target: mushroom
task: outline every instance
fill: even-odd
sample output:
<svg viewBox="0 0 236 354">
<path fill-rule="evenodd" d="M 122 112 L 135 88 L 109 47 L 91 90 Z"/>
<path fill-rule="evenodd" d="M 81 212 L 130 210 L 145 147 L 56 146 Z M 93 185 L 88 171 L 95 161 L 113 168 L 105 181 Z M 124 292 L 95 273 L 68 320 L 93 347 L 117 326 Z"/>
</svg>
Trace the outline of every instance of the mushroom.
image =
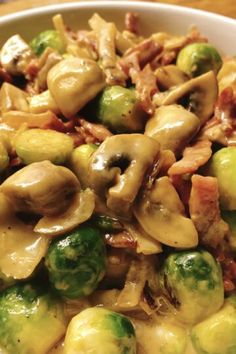
<svg viewBox="0 0 236 354">
<path fill-rule="evenodd" d="M 209 72 L 188 81 L 175 87 L 174 87 L 167 91 L 155 94 L 153 98 L 154 102 L 158 107 L 164 105 L 170 105 L 175 103 L 180 104 L 196 115 L 200 120 L 202 126 L 209 118 L 210 118 L 214 111 L 214 106 L 217 99 L 218 91 L 217 79 L 213 71 L 209 71 Z"/>
<path fill-rule="evenodd" d="M 118 135 L 112 136 L 106 139 L 95 152 L 92 157 L 90 167 L 90 186 L 94 189 L 97 194 L 101 196 L 105 194 L 107 207 L 116 213 L 122 215 L 126 215 L 135 199 L 140 188 L 147 170 L 152 166 L 157 159 L 159 154 L 159 143 L 153 139 L 142 134 L 122 134 Z"/>
<path fill-rule="evenodd" d="M 0 62 L 2 66 L 9 74 L 16 75 L 20 75 L 25 74 L 26 68 L 31 59 L 35 56 L 34 55 L 31 49 L 27 43 L 18 35 L 14 35 L 7 40 L 3 46 L 0 53 Z"/>
<path fill-rule="evenodd" d="M 179 248 L 187 248 L 196 247 L 198 243 L 198 235 L 192 220 L 188 218 L 184 215 L 184 207 L 175 189 L 166 175 L 156 180 L 152 189 L 144 191 L 139 197 L 134 207 L 134 213 L 138 221 L 147 234 L 162 243 L 169 246 Z"/>
<path fill-rule="evenodd" d="M 34 231 L 45 235 L 54 236 L 64 234 L 90 218 L 92 214 L 95 207 L 95 198 L 94 194 L 89 188 L 76 194 L 71 204 L 67 210 L 63 213 L 55 216 L 46 216 L 42 217 L 36 225 Z"/>
<path fill-rule="evenodd" d="M 145 128 L 145 135 L 149 136 L 153 138 L 159 142 L 162 149 L 168 149 L 172 151 L 177 155 L 181 153 L 183 149 L 190 141 L 195 135 L 198 131 L 200 126 L 200 121 L 198 117 L 194 114 L 188 111 L 179 105 L 169 105 L 157 108 L 153 116 L 148 121 Z"/>
<path fill-rule="evenodd" d="M 47 79 L 48 88 L 58 107 L 65 117 L 69 118 L 74 115 L 100 92 L 105 85 L 105 81 L 103 72 L 95 61 L 87 59 L 73 57 L 62 60 L 51 68 L 48 74 Z"/>
<path fill-rule="evenodd" d="M 6 82 L 4 82 L 0 90 L 0 110 L 1 114 L 3 114 L 9 111 L 19 111 L 28 112 L 29 110 L 27 99 L 28 96 L 27 93 L 15 86 Z"/>
<path fill-rule="evenodd" d="M 165 65 L 167 66 L 162 66 L 157 69 L 156 68 L 155 74 L 157 81 L 157 85 L 162 88 L 167 89 L 177 85 L 182 84 L 187 81 L 188 81 L 189 77 L 175 65 Z"/>
<path fill-rule="evenodd" d="M 8 277 L 12 277 L 16 279 L 24 279 L 30 276 L 46 253 L 48 248 L 49 239 L 33 231 L 33 226 L 24 224 L 21 220 L 17 218 L 13 212 L 12 205 L 6 196 L 2 193 L 0 193 L 0 266 L 1 272 L 5 274 Z"/>
<path fill-rule="evenodd" d="M 61 213 L 65 211 L 71 203 L 71 199 L 80 189 L 80 185 L 78 180 L 74 174 L 67 168 L 60 166 L 56 166 L 47 160 L 46 161 L 33 163 L 21 169 L 6 179 L 1 186 L 0 189 L 11 201 L 15 211 L 34 213 L 49 216 Z"/>
</svg>

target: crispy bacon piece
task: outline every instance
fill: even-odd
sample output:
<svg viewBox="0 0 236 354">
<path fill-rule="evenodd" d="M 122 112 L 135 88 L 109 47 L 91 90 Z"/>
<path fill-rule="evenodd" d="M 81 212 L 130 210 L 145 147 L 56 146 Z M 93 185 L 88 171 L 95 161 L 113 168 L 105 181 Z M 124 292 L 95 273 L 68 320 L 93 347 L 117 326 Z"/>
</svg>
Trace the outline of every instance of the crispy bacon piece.
<svg viewBox="0 0 236 354">
<path fill-rule="evenodd" d="M 132 78 L 132 82 L 136 84 L 136 89 L 139 99 L 140 99 L 143 110 L 149 114 L 153 114 L 155 109 L 155 107 L 153 103 L 152 102 L 152 98 L 154 94 L 158 92 L 158 89 L 156 81 L 156 77 L 149 64 L 147 64 L 144 68 L 143 70 L 138 72 L 134 71 L 133 74 L 131 73 Z"/>
<path fill-rule="evenodd" d="M 226 292 L 230 292 L 236 288 L 236 263 L 232 255 L 228 249 L 228 244 L 224 243 L 222 246 L 212 251 L 213 254 L 220 264 L 223 272 L 223 278 L 224 288 Z"/>
<path fill-rule="evenodd" d="M 127 12 L 125 16 L 125 26 L 126 30 L 127 30 L 135 34 L 138 34 L 139 16 L 137 13 L 131 12 Z"/>
<path fill-rule="evenodd" d="M 221 218 L 219 206 L 219 198 L 218 183 L 216 177 L 207 177 L 199 175 L 192 175 L 192 187 L 189 202 L 189 207 L 190 215 L 199 234 L 201 244 L 215 248 L 221 244 L 225 237 L 228 232 L 228 224 Z"/>
<path fill-rule="evenodd" d="M 193 173 L 197 171 L 199 167 L 203 166 L 210 158 L 212 154 L 211 146 L 211 142 L 208 140 L 200 140 L 196 142 L 191 146 L 187 147 L 186 147 L 183 152 L 183 158 L 178 161 L 172 165 L 168 171 L 169 176 L 178 175 L 182 175 L 190 173 Z"/>
<path fill-rule="evenodd" d="M 80 118 L 79 121 L 80 125 L 84 128 L 84 130 L 95 138 L 98 142 L 102 142 L 103 141 L 108 137 L 112 136 L 112 134 L 107 128 L 100 124 L 97 124 L 89 122 L 84 119 Z"/>
<path fill-rule="evenodd" d="M 206 137 L 210 140 L 228 146 L 232 145 L 236 145 L 236 95 L 234 92 L 232 87 L 227 87 L 220 94 L 216 105 L 214 117 L 209 121 L 202 130 L 201 136 Z"/>
<path fill-rule="evenodd" d="M 106 243 L 111 246 L 115 248 L 127 248 L 136 249 L 137 245 L 137 243 L 136 241 L 129 232 L 125 231 L 121 231 L 121 232 L 111 234 L 107 234 L 105 235 Z"/>
</svg>

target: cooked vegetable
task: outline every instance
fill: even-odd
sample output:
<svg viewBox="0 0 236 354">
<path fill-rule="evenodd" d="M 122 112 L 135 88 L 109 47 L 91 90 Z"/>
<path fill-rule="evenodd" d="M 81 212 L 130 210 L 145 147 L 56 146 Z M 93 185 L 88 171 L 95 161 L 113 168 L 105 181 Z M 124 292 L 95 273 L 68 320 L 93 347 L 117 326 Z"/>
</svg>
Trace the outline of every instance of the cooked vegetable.
<svg viewBox="0 0 236 354">
<path fill-rule="evenodd" d="M 135 90 L 115 85 L 107 88 L 102 92 L 96 100 L 94 110 L 95 117 L 99 119 L 103 124 L 107 126 L 112 130 L 118 133 L 125 132 L 132 132 L 141 131 L 144 127 L 146 119 L 146 115 L 141 106 L 139 101 L 136 96 Z"/>
<path fill-rule="evenodd" d="M 213 155 L 211 160 L 209 164 L 208 173 L 213 176 L 217 177 L 219 187 L 220 199 L 221 207 L 226 210 L 236 210 L 236 190 L 234 181 L 236 172 L 236 147 L 227 147 L 219 150 Z"/>
<path fill-rule="evenodd" d="M 184 207 L 175 189 L 167 176 L 163 176 L 155 181 L 152 188 L 141 193 L 136 203 L 134 210 L 135 216 L 142 227 L 146 232 L 149 235 L 153 238 L 166 245 L 179 248 L 189 248 L 196 247 L 198 243 L 198 234 L 191 219 L 187 218 L 184 214 Z"/>
<path fill-rule="evenodd" d="M 27 93 L 13 85 L 6 82 L 4 82 L 1 87 L 0 92 L 0 110 L 1 114 L 3 114 L 7 112 L 12 110 L 28 112 L 29 108 L 27 100 L 28 96 Z"/>
<path fill-rule="evenodd" d="M 1 186 L 1 190 L 10 200 L 13 206 L 13 210 L 50 216 L 64 212 L 71 202 L 71 199 L 80 188 L 79 182 L 74 174 L 67 168 L 60 166 L 56 166 L 48 161 L 44 161 L 31 164 L 21 169 L 6 179 Z"/>
<path fill-rule="evenodd" d="M 58 132 L 54 130 L 47 129 L 31 129 L 25 131 L 16 138 L 15 144 L 16 154 L 20 157 L 24 164 L 29 164 L 46 160 L 48 160 L 55 164 L 62 164 L 66 162 L 69 158 L 72 153 L 73 147 L 73 140 L 67 135 L 63 133 Z"/>
<path fill-rule="evenodd" d="M 104 241 L 99 231 L 91 227 L 87 227 L 83 226 L 74 230 L 74 231 L 56 240 L 50 245 L 48 253 L 46 257 L 46 267 L 48 268 L 50 281 L 54 288 L 62 295 L 69 298 L 77 298 L 91 294 L 96 288 L 98 284 L 103 277 L 105 272 L 105 266 L 106 262 Z"/>
<path fill-rule="evenodd" d="M 188 111 L 179 105 L 170 105 L 157 108 L 154 114 L 148 121 L 145 128 L 145 135 L 149 136 L 153 138 L 159 142 L 162 149 L 168 149 L 172 151 L 178 155 L 182 152 L 182 150 L 195 135 L 198 131 L 200 126 L 200 121 L 198 117 L 194 114 Z"/>
<path fill-rule="evenodd" d="M 62 304 L 54 297 L 41 288 L 40 289 L 34 285 L 28 284 L 19 284 L 3 291 L 0 295 L 0 344 L 10 353 L 18 353 L 45 354 L 63 336 L 66 330 L 66 323 L 64 317 Z"/>
<path fill-rule="evenodd" d="M 177 59 L 177 67 L 190 76 L 195 77 L 205 73 L 212 70 L 217 74 L 220 69 L 222 65 L 222 61 L 221 57 L 216 48 L 211 45 L 207 43 L 193 43 L 184 47 L 179 53 Z"/>
<path fill-rule="evenodd" d="M 0 62 L 2 66 L 9 74 L 16 75 L 21 75 L 26 73 L 26 68 L 30 61 L 33 57 L 33 53 L 31 49 L 27 43 L 17 34 L 9 38 L 5 43 L 1 49 L 0 56 Z"/>
<path fill-rule="evenodd" d="M 59 53 L 63 54 L 65 50 L 64 45 L 62 41 L 59 33 L 55 30 L 47 30 L 38 34 L 30 43 L 30 45 L 32 49 L 37 56 L 40 56 L 48 46 L 58 51 Z"/>
<path fill-rule="evenodd" d="M 98 308 L 94 307 L 85 310 L 73 318 L 69 325 L 65 340 L 65 354 L 74 354 L 78 353 L 83 354 L 89 353 L 94 354 L 136 354 L 136 344 L 134 328 L 130 320 L 126 317 L 120 314 L 108 310 L 104 308 Z"/>
<path fill-rule="evenodd" d="M 105 82 L 103 72 L 95 61 L 88 59 L 84 59 L 73 57 L 61 60 L 58 64 L 54 65 L 48 74 L 47 79 L 48 88 L 57 105 L 64 116 L 68 118 L 72 117 L 101 91 L 105 85 Z"/>
<path fill-rule="evenodd" d="M 127 214 L 140 188 L 146 172 L 151 165 L 157 160 L 159 153 L 159 144 L 153 139 L 140 134 L 122 134 L 107 138 L 92 156 L 90 168 L 90 186 L 100 195 L 104 198 L 104 194 L 107 198 L 106 205 L 118 214 Z"/>
<path fill-rule="evenodd" d="M 9 158 L 7 150 L 5 146 L 5 144 L 0 141 L 0 173 L 5 170 L 8 166 L 9 162 Z"/>
<path fill-rule="evenodd" d="M 236 308 L 235 295 L 227 299 L 223 307 L 217 312 L 202 322 L 193 327 L 191 334 L 192 341 L 196 350 L 197 354 L 232 354 L 236 352 Z"/>
<path fill-rule="evenodd" d="M 236 211 L 234 210 L 230 211 L 222 211 L 222 218 L 226 221 L 229 226 L 229 232 L 228 236 L 229 238 L 229 242 L 230 246 L 233 251 L 236 251 Z"/>
<path fill-rule="evenodd" d="M 89 174 L 89 170 L 90 160 L 94 152 L 97 150 L 98 146 L 94 144 L 83 144 L 73 150 L 69 163 L 71 169 L 75 174 L 78 178 L 80 182 L 82 187 L 85 188 L 88 186 Z"/>
<path fill-rule="evenodd" d="M 219 310 L 223 303 L 224 299 L 224 291 L 220 266 L 209 252 L 202 250 L 182 251 L 177 253 L 173 253 L 168 256 L 164 263 L 162 271 L 161 280 L 162 287 L 167 297 L 175 307 L 177 319 L 190 324 L 194 324 L 206 318 L 210 315 Z"/>
</svg>

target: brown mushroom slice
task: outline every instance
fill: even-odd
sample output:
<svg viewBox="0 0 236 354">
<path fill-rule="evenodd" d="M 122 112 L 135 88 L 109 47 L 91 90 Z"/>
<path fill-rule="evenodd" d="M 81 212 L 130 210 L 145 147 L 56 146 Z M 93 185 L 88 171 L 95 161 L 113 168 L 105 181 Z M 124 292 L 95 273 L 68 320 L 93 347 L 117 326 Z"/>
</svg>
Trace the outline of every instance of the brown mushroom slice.
<svg viewBox="0 0 236 354">
<path fill-rule="evenodd" d="M 161 148 L 173 151 L 177 155 L 181 153 L 183 149 L 197 133 L 200 127 L 200 121 L 198 117 L 194 114 L 188 111 L 179 105 L 169 105 L 157 108 L 153 116 L 148 121 L 145 128 L 145 135 L 152 137 L 160 143 Z"/>
<path fill-rule="evenodd" d="M 218 92 L 218 86 L 216 77 L 213 71 L 209 71 L 209 72 L 190 80 L 167 91 L 155 94 L 153 100 L 156 106 L 169 105 L 176 103 L 181 104 L 190 111 L 198 116 L 202 125 L 210 118 L 214 111 L 215 101 L 216 103 Z"/>
<path fill-rule="evenodd" d="M 95 198 L 94 193 L 89 189 L 87 189 L 76 194 L 72 202 L 70 207 L 62 214 L 55 216 L 45 216 L 39 220 L 34 229 L 35 232 L 51 236 L 57 236 L 65 233 L 71 230 L 80 224 L 88 220 L 91 216 L 94 210 L 95 206 Z"/>
<path fill-rule="evenodd" d="M 158 179 L 151 190 L 145 192 L 141 195 L 134 208 L 134 213 L 138 221 L 142 227 L 150 236 L 166 245 L 177 248 L 187 248 L 196 247 L 198 243 L 198 234 L 192 221 L 184 215 L 184 207 L 175 189 L 167 176 Z"/>
<path fill-rule="evenodd" d="M 1 50 L 0 55 L 0 63 L 5 70 L 10 74 L 15 75 L 20 75 L 25 74 L 26 68 L 30 61 L 34 56 L 32 51 L 28 44 L 17 34 L 11 37 L 6 41 Z"/>
<path fill-rule="evenodd" d="M 119 135 L 115 135 L 106 139 L 95 152 L 92 157 L 90 167 L 90 186 L 94 189 L 97 194 L 101 196 L 105 194 L 107 207 L 119 215 L 126 215 L 130 208 L 140 188 L 145 175 L 147 171 L 157 159 L 159 155 L 159 143 L 153 139 L 142 134 L 121 134 Z"/>
<path fill-rule="evenodd" d="M 5 113 L 12 110 L 28 112 L 29 110 L 27 99 L 28 96 L 27 93 L 17 87 L 6 82 L 4 82 L 0 90 L 0 110 L 1 114 Z"/>
<path fill-rule="evenodd" d="M 17 211 L 33 213 L 50 216 L 64 212 L 69 205 L 74 194 L 80 190 L 80 185 L 78 180 L 74 174 L 67 168 L 53 165 L 50 161 L 39 162 L 33 163 L 21 169 L 6 179 L 1 186 L 0 189 L 10 200 L 15 210 Z"/>
<path fill-rule="evenodd" d="M 90 59 L 71 57 L 61 61 L 52 67 L 47 76 L 47 81 L 49 90 L 58 107 L 65 117 L 69 118 L 76 114 L 82 107 L 96 96 L 105 86 L 105 81 L 103 72 L 97 63 Z"/>
<path fill-rule="evenodd" d="M 37 266 L 45 255 L 47 251 L 49 243 L 49 239 L 33 231 L 33 226 L 25 224 L 12 213 L 12 206 L 5 196 L 0 192 L 0 268 L 2 273 L 9 277 L 12 277 L 16 279 L 24 279 L 29 277 L 34 271 Z"/>
<path fill-rule="evenodd" d="M 189 77 L 175 65 L 165 65 L 167 66 L 162 66 L 156 69 L 155 74 L 157 82 L 158 87 L 166 89 L 168 89 L 174 86 L 182 84 L 190 79 L 189 78 Z"/>
</svg>

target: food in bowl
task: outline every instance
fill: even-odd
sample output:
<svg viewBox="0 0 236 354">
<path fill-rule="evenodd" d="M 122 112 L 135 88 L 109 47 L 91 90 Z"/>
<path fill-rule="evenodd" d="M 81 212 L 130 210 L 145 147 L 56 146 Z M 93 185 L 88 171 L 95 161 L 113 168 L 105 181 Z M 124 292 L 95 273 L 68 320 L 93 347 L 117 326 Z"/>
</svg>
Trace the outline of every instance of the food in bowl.
<svg viewBox="0 0 236 354">
<path fill-rule="evenodd" d="M 3 44 L 0 54 L 0 112 L 0 161 L 1 177 L 0 196 L 1 209 L 0 257 L 1 282 L 0 305 L 0 346 L 9 354 L 17 353 L 45 354 L 49 353 L 144 354 L 233 353 L 236 347 L 235 256 L 235 221 L 236 197 L 234 185 L 235 155 L 235 82 L 236 62 L 234 58 L 227 58 L 194 27 L 184 36 L 160 32 L 145 37 L 139 30 L 137 13 L 127 12 L 125 19 L 125 30 L 119 31 L 115 24 L 94 13 L 89 21 L 89 28 L 73 30 L 65 24 L 61 15 L 53 16 L 54 29 L 46 29 L 28 42 L 16 33 Z"/>
</svg>

